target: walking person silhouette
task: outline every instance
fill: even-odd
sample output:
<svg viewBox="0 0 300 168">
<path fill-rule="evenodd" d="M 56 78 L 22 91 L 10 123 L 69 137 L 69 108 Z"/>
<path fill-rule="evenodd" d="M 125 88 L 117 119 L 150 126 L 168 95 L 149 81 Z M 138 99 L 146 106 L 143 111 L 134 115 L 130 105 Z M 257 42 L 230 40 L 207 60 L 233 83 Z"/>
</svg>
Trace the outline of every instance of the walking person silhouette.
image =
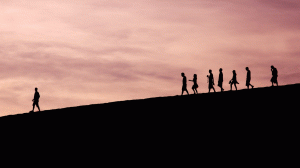
<svg viewBox="0 0 300 168">
<path fill-rule="evenodd" d="M 197 75 L 195 74 L 194 73 L 193 80 L 188 80 L 194 82 L 194 86 L 193 84 L 192 89 L 194 92 L 194 94 L 198 94 L 197 90 L 198 86 L 197 81 Z"/>
<path fill-rule="evenodd" d="M 234 83 L 234 85 L 237 91 L 237 86 L 235 85 L 240 83 L 237 82 L 236 73 L 236 71 L 235 70 L 231 71 L 233 72 L 233 76 L 231 80 L 229 81 L 230 87 L 231 92 L 232 90 L 232 86 Z"/>
<path fill-rule="evenodd" d="M 272 81 L 272 86 L 274 86 L 274 82 L 278 87 L 278 80 L 277 82 L 278 72 L 277 70 L 272 64 L 271 69 L 272 74 L 271 83 Z"/>
<path fill-rule="evenodd" d="M 208 79 L 209 87 L 208 85 L 209 91 L 210 94 L 210 90 L 213 89 L 215 93 L 214 85 L 213 87 L 214 83 L 214 80 L 212 72 L 212 70 L 209 70 L 210 75 L 207 75 Z"/>
<path fill-rule="evenodd" d="M 221 92 L 225 91 L 224 90 L 222 86 L 223 84 L 223 77 L 222 68 L 219 69 L 219 74 L 218 85 L 221 89 Z"/>
<path fill-rule="evenodd" d="M 182 83 L 183 83 L 182 87 L 182 91 L 181 95 L 183 95 L 183 92 L 186 91 L 189 96 L 189 94 L 187 88 L 187 80 L 185 75 L 182 71 L 181 75 L 183 78 Z"/>
<path fill-rule="evenodd" d="M 246 79 L 246 85 L 248 90 L 250 85 L 251 86 L 253 90 L 253 88 L 254 86 L 250 84 L 251 78 L 251 73 L 248 67 L 246 67 L 247 74 Z"/>
<path fill-rule="evenodd" d="M 37 106 L 37 107 L 40 112 L 39 101 L 40 95 L 38 91 L 37 92 L 38 88 L 35 88 L 34 100 L 33 98 L 32 102 L 33 100 L 33 110 L 30 112 L 34 112 L 34 107 Z"/>
</svg>

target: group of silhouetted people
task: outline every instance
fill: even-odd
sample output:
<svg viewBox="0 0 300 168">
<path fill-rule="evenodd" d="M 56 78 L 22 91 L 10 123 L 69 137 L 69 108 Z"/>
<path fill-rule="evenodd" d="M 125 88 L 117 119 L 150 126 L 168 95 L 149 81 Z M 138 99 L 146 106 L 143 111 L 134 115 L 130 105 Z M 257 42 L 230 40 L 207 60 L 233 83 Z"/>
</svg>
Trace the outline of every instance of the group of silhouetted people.
<svg viewBox="0 0 300 168">
<path fill-rule="evenodd" d="M 35 92 L 33 100 L 33 109 L 29 112 L 34 112 L 35 105 L 37 107 L 40 112 L 39 101 L 40 95 L 38 91 L 38 88 L 35 88 Z M 214 78 L 212 72 L 212 70 L 209 70 L 209 75 L 207 75 L 208 81 L 208 85 L 209 93 L 212 88 L 214 92 L 216 92 L 214 86 Z M 278 73 L 277 69 L 272 65 L 271 68 L 272 76 L 271 81 L 273 87 L 275 83 L 278 87 L 278 80 L 277 82 Z M 229 82 L 230 86 L 230 90 L 232 90 L 232 85 L 234 85 L 236 90 L 237 90 L 237 88 L 236 84 L 239 84 L 237 80 L 237 75 L 235 70 L 233 70 L 232 73 L 233 73 L 233 77 L 232 78 Z M 218 85 L 220 88 L 222 93 L 224 91 L 223 86 L 223 75 L 222 68 L 219 69 L 219 74 Z M 253 90 L 254 85 L 250 84 L 251 78 L 251 73 L 248 67 L 246 67 L 247 74 L 246 79 L 246 85 L 248 90 L 250 85 L 251 86 Z M 194 91 L 194 94 L 198 94 L 197 88 L 198 88 L 197 80 L 197 76 L 195 73 L 193 76 L 193 80 L 188 80 L 193 82 L 192 90 Z M 184 73 L 180 73 L 183 78 L 182 92 L 181 94 L 182 96 L 185 90 L 189 95 L 187 88 L 187 81 L 186 77 Z"/>
<path fill-rule="evenodd" d="M 208 89 L 209 94 L 211 90 L 211 89 L 215 92 L 216 92 L 214 86 L 214 79 L 213 74 L 211 68 L 209 71 L 209 75 L 207 75 Z M 272 64 L 271 68 L 272 76 L 271 81 L 273 87 L 275 83 L 278 87 L 278 80 L 277 82 L 278 72 L 277 70 Z M 230 91 L 232 91 L 232 86 L 233 84 L 236 90 L 237 90 L 237 86 L 235 85 L 240 83 L 237 80 L 237 75 L 235 70 L 232 71 L 233 75 L 232 78 L 229 82 L 230 86 Z M 246 67 L 247 74 L 246 77 L 246 85 L 248 90 L 251 85 L 252 90 L 255 87 L 250 83 L 251 79 L 251 72 L 249 68 L 250 67 Z M 222 93 L 224 91 L 223 86 L 223 75 L 222 68 L 219 69 L 219 74 L 218 85 L 220 88 Z M 186 77 L 184 73 L 180 73 L 183 78 L 183 82 L 182 91 L 181 95 L 183 95 L 184 91 L 186 91 L 188 95 L 189 94 L 187 88 L 187 81 Z M 198 75 L 194 74 L 193 80 L 188 80 L 191 81 L 195 84 L 191 87 L 194 92 L 194 94 L 198 94 L 197 88 L 198 88 L 197 80 L 197 76 Z"/>
</svg>

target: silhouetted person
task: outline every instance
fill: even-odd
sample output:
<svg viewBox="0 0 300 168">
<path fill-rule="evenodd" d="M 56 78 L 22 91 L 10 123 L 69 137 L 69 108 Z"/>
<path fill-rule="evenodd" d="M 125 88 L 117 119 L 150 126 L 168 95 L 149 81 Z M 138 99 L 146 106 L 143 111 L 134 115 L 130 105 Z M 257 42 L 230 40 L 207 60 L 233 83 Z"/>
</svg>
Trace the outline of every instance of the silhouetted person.
<svg viewBox="0 0 300 168">
<path fill-rule="evenodd" d="M 222 86 L 223 84 L 223 77 L 222 68 L 219 69 L 219 74 L 218 85 L 221 89 L 221 92 L 225 91 L 224 90 Z"/>
<path fill-rule="evenodd" d="M 278 87 L 278 80 L 277 82 L 278 72 L 277 70 L 272 64 L 271 68 L 272 74 L 271 83 L 272 81 L 272 86 L 274 86 L 274 82 Z"/>
<path fill-rule="evenodd" d="M 212 70 L 209 70 L 210 75 L 207 75 L 208 79 L 209 87 L 208 85 L 209 91 L 210 94 L 210 90 L 213 89 L 215 93 L 214 85 L 213 87 L 214 83 L 214 80 L 212 72 Z"/>
<path fill-rule="evenodd" d="M 38 91 L 37 92 L 38 88 L 35 88 L 34 100 L 33 98 L 32 102 L 33 100 L 33 110 L 30 112 L 34 112 L 34 107 L 37 106 L 37 107 L 40 112 L 39 101 L 40 95 Z"/>
<path fill-rule="evenodd" d="M 183 95 L 183 92 L 186 91 L 189 96 L 189 94 L 187 88 L 187 81 L 186 77 L 184 73 L 181 73 L 181 75 L 183 78 L 182 84 L 183 82 L 182 89 L 182 94 L 180 95 Z"/>
<path fill-rule="evenodd" d="M 198 86 L 197 81 L 197 75 L 195 74 L 194 73 L 193 80 L 188 80 L 194 82 L 194 86 L 193 84 L 192 89 L 194 92 L 194 94 L 198 94 L 197 90 Z"/>
<path fill-rule="evenodd" d="M 247 74 L 246 79 L 246 85 L 248 90 L 250 85 L 251 86 L 253 90 L 253 88 L 254 86 L 250 84 L 251 78 L 251 73 L 248 67 L 246 67 Z"/>
<path fill-rule="evenodd" d="M 237 86 L 235 85 L 240 83 L 237 82 L 236 73 L 236 71 L 235 70 L 231 71 L 233 72 L 233 76 L 231 80 L 229 81 L 230 87 L 231 92 L 232 90 L 232 86 L 234 83 L 234 85 L 237 91 Z"/>
</svg>

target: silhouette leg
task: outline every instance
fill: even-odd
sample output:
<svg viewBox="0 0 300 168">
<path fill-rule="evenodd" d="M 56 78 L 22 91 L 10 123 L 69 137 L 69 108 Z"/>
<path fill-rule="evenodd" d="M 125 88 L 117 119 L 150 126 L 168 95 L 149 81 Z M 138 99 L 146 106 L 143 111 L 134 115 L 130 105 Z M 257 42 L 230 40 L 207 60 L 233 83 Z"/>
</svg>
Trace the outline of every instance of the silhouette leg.
<svg viewBox="0 0 300 168">
<path fill-rule="evenodd" d="M 39 111 L 40 111 L 40 108 L 38 103 L 37 105 L 36 105 Z"/>
<path fill-rule="evenodd" d="M 34 112 L 35 104 L 34 102 L 32 112 Z"/>
<path fill-rule="evenodd" d="M 216 92 L 214 86 L 213 88 L 214 92 Z"/>
<path fill-rule="evenodd" d="M 237 91 L 237 87 L 235 82 L 234 85 Z"/>
<path fill-rule="evenodd" d="M 182 96 L 185 90 L 189 96 L 188 90 L 187 92 L 187 89 L 183 89 L 182 92 L 183 93 L 181 94 Z"/>
<path fill-rule="evenodd" d="M 224 90 L 222 86 L 220 86 L 221 92 L 225 91 Z"/>
</svg>

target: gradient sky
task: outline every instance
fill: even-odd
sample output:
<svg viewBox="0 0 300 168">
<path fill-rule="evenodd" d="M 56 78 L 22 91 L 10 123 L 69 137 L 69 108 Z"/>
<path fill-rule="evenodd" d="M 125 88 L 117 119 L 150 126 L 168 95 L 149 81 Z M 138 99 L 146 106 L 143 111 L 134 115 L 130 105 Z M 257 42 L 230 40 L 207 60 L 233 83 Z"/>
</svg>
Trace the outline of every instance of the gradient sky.
<svg viewBox="0 0 300 168">
<path fill-rule="evenodd" d="M 198 74 L 198 93 L 208 92 L 207 72 L 211 68 L 216 82 L 218 78 L 219 68 L 223 68 L 224 78 L 224 90 L 230 90 L 228 82 L 232 77 L 232 69 L 237 71 L 238 89 L 245 89 L 246 73 L 245 67 L 248 66 L 252 73 L 252 84 L 256 87 L 270 86 L 271 71 L 269 66 L 273 65 L 278 69 L 279 75 L 278 79 L 279 85 L 291 84 L 300 82 L 300 46 L 300 0 L 295 0 L 50 0 L 0 0 L 0 116 L 28 112 L 32 109 L 32 101 L 35 87 L 38 87 L 41 96 L 40 101 L 41 110 L 125 100 L 154 97 L 180 95 L 182 84 L 181 72 L 185 73 L 188 80 L 192 80 L 194 74 Z M 191 94 L 193 82 L 188 82 L 188 89 Z M 220 91 L 219 87 L 215 86 L 216 90 Z"/>
</svg>

